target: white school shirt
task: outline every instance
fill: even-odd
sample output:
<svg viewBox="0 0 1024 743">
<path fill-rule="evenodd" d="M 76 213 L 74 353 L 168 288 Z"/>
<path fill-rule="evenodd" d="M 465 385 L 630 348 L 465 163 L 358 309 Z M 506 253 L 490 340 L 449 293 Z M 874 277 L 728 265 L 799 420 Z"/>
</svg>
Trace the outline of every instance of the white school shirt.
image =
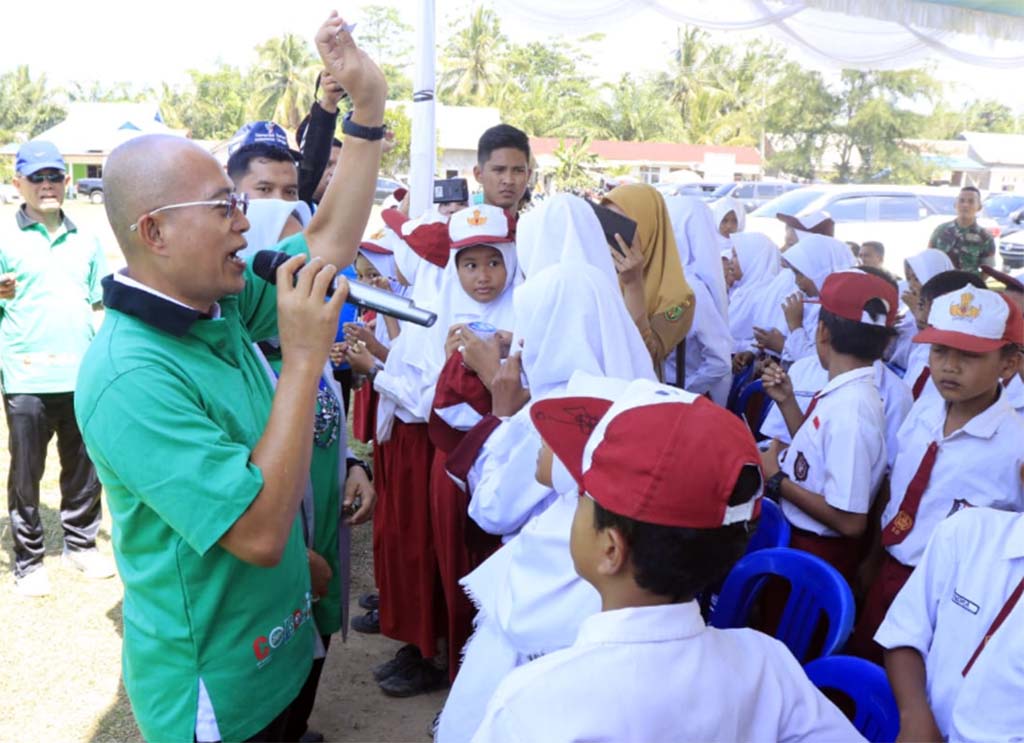
<svg viewBox="0 0 1024 743">
<path fill-rule="evenodd" d="M 796 660 L 780 641 L 751 629 L 722 630 L 706 627 L 696 602 L 602 612 L 586 619 L 573 646 L 518 667 L 498 688 L 473 739 L 475 743 L 553 741 L 863 741 L 844 715 L 813 686 Z"/>
<path fill-rule="evenodd" d="M 820 304 L 808 303 L 804 305 L 804 318 L 802 326 L 792 331 L 786 336 L 781 356 L 784 362 L 792 363 L 808 356 L 816 356 L 815 334 L 820 314 Z"/>
<path fill-rule="evenodd" d="M 909 647 L 917 650 L 925 659 L 927 696 L 939 731 L 951 741 L 1024 741 L 1024 707 L 1021 703 L 1024 686 L 1024 600 L 1019 601 L 976 659 L 966 677 L 961 673 L 1024 574 L 1024 515 L 983 508 L 969 508 L 937 526 L 920 563 L 893 602 L 874 639 L 885 648 Z"/>
<path fill-rule="evenodd" d="M 732 340 L 729 325 L 719 312 L 707 287 L 696 277 L 687 275 L 688 281 L 694 292 L 695 308 L 693 322 L 685 340 L 685 372 L 684 389 L 699 395 L 708 393 L 714 402 L 724 407 L 727 401 L 732 380 L 731 354 Z M 663 378 L 668 384 L 676 384 L 676 357 L 674 349 L 665 360 Z"/>
<path fill-rule="evenodd" d="M 817 405 L 812 414 L 797 431 L 790 446 L 781 457 L 781 468 L 791 480 L 807 490 L 823 496 L 828 504 L 837 509 L 853 513 L 867 513 L 885 474 L 887 463 L 885 440 L 885 419 L 881 399 L 875 385 L 875 370 L 869 366 L 840 374 L 821 389 Z M 837 532 L 811 517 L 789 501 L 782 499 L 781 506 L 784 515 L 793 526 L 821 536 L 840 536 Z"/>
<path fill-rule="evenodd" d="M 1015 374 L 1011 379 L 1009 383 L 1005 385 L 1005 394 L 1009 403 L 1019 415 L 1024 415 L 1024 381 L 1021 380 L 1019 374 Z"/>
<path fill-rule="evenodd" d="M 903 380 L 911 391 L 925 367 L 929 366 L 929 360 L 931 344 L 914 343 L 908 357 L 908 365 Z M 930 374 L 919 395 L 918 399 L 926 398 L 941 399 L 941 396 Z"/>
<path fill-rule="evenodd" d="M 1021 480 L 1021 469 L 1024 464 L 1024 421 L 1010 405 L 1004 393 L 997 401 L 962 427 L 948 436 L 942 435 L 948 407 L 941 396 L 922 398 L 915 403 L 898 435 L 898 450 L 891 476 L 891 496 L 880 521 L 883 529 L 895 518 L 899 511 L 908 486 L 918 469 L 929 445 L 934 441 L 939 442 L 940 448 L 926 488 L 919 504 L 912 529 L 901 542 L 887 547 L 892 557 L 908 567 L 917 565 L 934 530 L 943 519 L 965 506 L 988 507 L 1009 511 L 1024 511 L 1024 485 Z"/>
<path fill-rule="evenodd" d="M 882 400 L 885 419 L 887 463 L 891 467 L 897 448 L 897 434 L 913 403 L 911 391 L 900 377 L 879 360 L 874 365 L 876 387 Z M 825 387 L 828 382 L 828 372 L 821 365 L 816 354 L 798 361 L 789 368 L 788 373 L 793 386 L 795 398 L 801 410 L 805 412 L 815 393 Z M 773 403 L 760 430 L 761 435 L 771 438 L 776 438 L 787 444 L 791 443 L 792 438 L 779 407 Z"/>
</svg>

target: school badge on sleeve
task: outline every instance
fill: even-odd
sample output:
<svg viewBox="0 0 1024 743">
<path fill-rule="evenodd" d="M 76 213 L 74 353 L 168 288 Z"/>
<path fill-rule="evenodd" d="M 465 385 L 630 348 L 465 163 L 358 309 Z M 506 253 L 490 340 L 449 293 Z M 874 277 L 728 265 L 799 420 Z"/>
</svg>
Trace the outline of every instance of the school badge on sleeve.
<svg viewBox="0 0 1024 743">
<path fill-rule="evenodd" d="M 794 463 L 794 476 L 797 481 L 802 482 L 807 479 L 809 472 L 809 464 L 806 458 L 802 452 L 798 452 L 797 457 Z"/>
</svg>

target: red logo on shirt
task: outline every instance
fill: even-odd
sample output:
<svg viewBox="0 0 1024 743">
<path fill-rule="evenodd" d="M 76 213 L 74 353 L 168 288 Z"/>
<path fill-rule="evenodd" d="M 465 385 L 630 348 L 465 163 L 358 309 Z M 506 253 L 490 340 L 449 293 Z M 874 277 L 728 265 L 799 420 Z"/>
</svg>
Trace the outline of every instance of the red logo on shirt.
<svg viewBox="0 0 1024 743">
<path fill-rule="evenodd" d="M 312 599 L 311 592 L 306 592 L 305 607 L 296 609 L 283 619 L 265 635 L 258 636 L 252 643 L 253 651 L 257 661 L 257 668 L 261 667 L 271 660 L 272 652 L 289 641 L 304 623 L 310 620 L 312 615 Z"/>
<path fill-rule="evenodd" d="M 799 451 L 797 457 L 794 463 L 794 475 L 796 480 L 802 482 L 807 479 L 809 472 L 809 465 L 803 453 Z"/>
</svg>

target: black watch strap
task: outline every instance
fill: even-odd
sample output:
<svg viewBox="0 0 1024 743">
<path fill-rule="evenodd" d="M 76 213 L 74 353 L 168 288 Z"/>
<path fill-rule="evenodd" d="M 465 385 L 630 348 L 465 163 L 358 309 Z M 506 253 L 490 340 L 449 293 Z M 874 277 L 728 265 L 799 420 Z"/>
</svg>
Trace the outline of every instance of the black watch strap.
<svg viewBox="0 0 1024 743">
<path fill-rule="evenodd" d="M 352 111 L 348 111 L 344 116 L 342 122 L 342 130 L 345 135 L 351 136 L 371 141 L 378 141 L 384 138 L 386 130 L 386 126 L 370 127 L 361 125 L 352 121 Z"/>
<path fill-rule="evenodd" d="M 768 479 L 765 485 L 765 496 L 774 501 L 779 502 L 781 494 L 781 484 L 784 479 L 788 479 L 788 475 L 784 472 L 780 470 L 770 477 Z"/>
<path fill-rule="evenodd" d="M 364 461 L 357 458 L 351 457 L 346 459 L 346 472 L 356 465 L 365 471 L 368 479 L 372 482 L 373 478 L 372 472 L 368 464 Z"/>
</svg>

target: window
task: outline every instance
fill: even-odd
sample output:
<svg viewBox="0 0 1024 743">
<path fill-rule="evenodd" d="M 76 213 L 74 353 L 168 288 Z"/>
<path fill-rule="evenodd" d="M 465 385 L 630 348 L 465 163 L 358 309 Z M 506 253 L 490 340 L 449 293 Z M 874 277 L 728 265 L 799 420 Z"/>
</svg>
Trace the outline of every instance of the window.
<svg viewBox="0 0 1024 743">
<path fill-rule="evenodd" d="M 830 215 L 835 222 L 844 222 L 867 221 L 867 206 L 869 197 L 860 196 L 839 199 L 827 205 L 825 209 Z"/>
<path fill-rule="evenodd" d="M 91 178 L 102 178 L 102 165 L 88 165 L 86 177 Z"/>
<path fill-rule="evenodd" d="M 640 169 L 640 176 L 644 183 L 655 185 L 660 182 L 661 171 L 660 167 L 648 166 L 642 166 Z"/>
<path fill-rule="evenodd" d="M 748 200 L 754 198 L 755 187 L 755 183 L 748 183 L 738 186 L 732 195 L 735 198 L 741 200 Z"/>
<path fill-rule="evenodd" d="M 774 198 L 782 193 L 782 187 L 775 184 L 758 184 L 756 190 L 758 200 L 766 201 Z"/>
<path fill-rule="evenodd" d="M 824 192 L 807 188 L 800 189 L 788 192 L 759 207 L 751 216 L 775 218 L 776 213 L 793 214 L 798 214 L 822 196 Z"/>
<path fill-rule="evenodd" d="M 879 221 L 917 221 L 922 218 L 921 211 L 927 208 L 914 196 L 910 194 L 905 196 L 884 196 L 878 197 L 879 213 Z"/>
</svg>

